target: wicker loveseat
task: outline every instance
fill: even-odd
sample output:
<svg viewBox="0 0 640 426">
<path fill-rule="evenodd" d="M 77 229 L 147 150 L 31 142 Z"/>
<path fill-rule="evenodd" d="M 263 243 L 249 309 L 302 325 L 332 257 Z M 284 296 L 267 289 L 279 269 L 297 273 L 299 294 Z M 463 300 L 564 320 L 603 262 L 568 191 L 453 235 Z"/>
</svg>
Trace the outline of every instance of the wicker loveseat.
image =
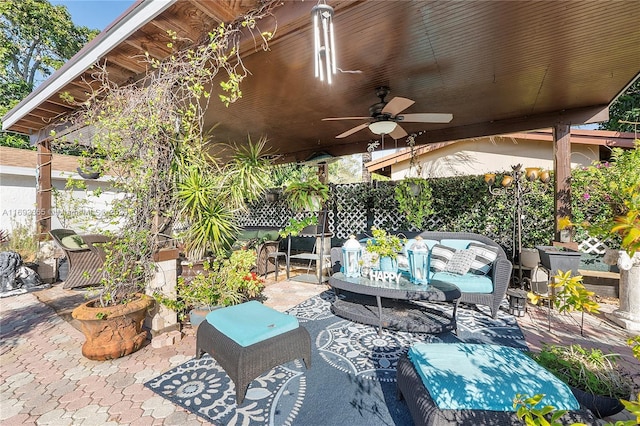
<svg viewBox="0 0 640 426">
<path fill-rule="evenodd" d="M 461 232 L 438 232 L 426 231 L 419 234 L 422 239 L 427 241 L 431 250 L 433 250 L 433 242 L 437 241 L 441 245 L 447 246 L 457 249 L 467 249 L 471 243 L 479 243 L 490 247 L 497 252 L 497 257 L 491 264 L 485 276 L 468 272 L 462 275 L 458 275 L 446 272 L 433 272 L 430 278 L 452 283 L 459 287 L 462 293 L 461 302 L 485 305 L 491 309 L 492 318 L 496 318 L 499 307 L 506 294 L 512 271 L 512 265 L 502 248 L 496 242 L 485 236 L 473 233 Z"/>
<path fill-rule="evenodd" d="M 411 237 L 405 247 L 410 247 L 414 242 L 415 236 L 419 235 L 432 251 L 435 245 L 451 247 L 454 251 L 468 248 L 470 244 L 476 248 L 487 246 L 495 253 L 495 259 L 486 268 L 486 274 L 481 274 L 470 272 L 461 275 L 447 272 L 430 272 L 430 279 L 442 281 L 451 283 L 459 287 L 462 293 L 461 302 L 485 305 L 490 308 L 492 317 L 496 318 L 500 305 L 506 294 L 512 270 L 512 265 L 504 251 L 496 242 L 485 236 L 473 233 L 461 232 L 443 232 L 425 231 L 420 233 L 402 233 Z M 340 247 L 334 247 L 331 251 L 331 260 L 334 271 L 338 271 L 342 263 L 342 252 Z M 430 259 L 431 267 L 435 263 Z"/>
</svg>

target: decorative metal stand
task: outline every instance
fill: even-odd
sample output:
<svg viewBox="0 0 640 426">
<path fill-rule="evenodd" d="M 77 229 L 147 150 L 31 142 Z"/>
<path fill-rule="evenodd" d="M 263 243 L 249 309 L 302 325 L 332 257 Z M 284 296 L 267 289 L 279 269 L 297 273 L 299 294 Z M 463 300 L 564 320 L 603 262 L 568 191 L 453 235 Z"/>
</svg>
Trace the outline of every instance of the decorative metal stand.
<svg viewBox="0 0 640 426">
<path fill-rule="evenodd" d="M 516 256 L 518 260 L 518 271 L 517 284 L 523 289 L 522 268 L 522 230 L 523 208 L 523 197 L 532 192 L 532 186 L 524 186 L 524 176 L 530 183 L 539 180 L 546 185 L 550 180 L 550 176 L 548 171 L 542 171 L 538 168 L 525 168 L 525 171 L 522 170 L 522 164 L 512 165 L 512 174 L 504 176 L 501 182 L 502 188 L 493 188 L 496 176 L 494 173 L 485 174 L 484 179 L 487 184 L 492 195 L 503 195 L 513 190 L 514 202 L 514 216 L 512 240 L 513 244 L 512 264 L 516 264 Z"/>
</svg>

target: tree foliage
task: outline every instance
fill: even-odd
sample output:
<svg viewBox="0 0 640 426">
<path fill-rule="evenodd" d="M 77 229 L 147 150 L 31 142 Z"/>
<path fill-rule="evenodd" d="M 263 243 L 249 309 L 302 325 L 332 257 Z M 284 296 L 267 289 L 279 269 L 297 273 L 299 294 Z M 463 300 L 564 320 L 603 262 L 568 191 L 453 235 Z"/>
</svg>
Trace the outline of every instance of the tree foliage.
<svg viewBox="0 0 640 426">
<path fill-rule="evenodd" d="M 640 77 L 611 105 L 609 113 L 610 117 L 608 121 L 599 124 L 599 129 L 624 132 L 635 132 L 638 125 L 630 124 L 640 122 Z M 628 123 L 619 123 L 623 121 Z"/>
<path fill-rule="evenodd" d="M 0 117 L 5 114 L 29 94 L 37 84 L 45 79 L 59 68 L 100 31 L 74 25 L 66 7 L 61 5 L 54 6 L 46 0 L 3 0 L 0 4 Z M 0 145 L 24 148 L 29 146 L 28 140 L 24 137 L 2 133 L 0 137 Z"/>
</svg>

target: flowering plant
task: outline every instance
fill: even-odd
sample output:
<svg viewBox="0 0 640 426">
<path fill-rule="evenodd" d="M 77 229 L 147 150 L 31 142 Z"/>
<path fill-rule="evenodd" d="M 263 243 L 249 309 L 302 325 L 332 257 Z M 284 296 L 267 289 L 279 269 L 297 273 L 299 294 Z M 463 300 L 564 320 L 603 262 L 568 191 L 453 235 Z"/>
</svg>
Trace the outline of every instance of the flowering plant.
<svg viewBox="0 0 640 426">
<path fill-rule="evenodd" d="M 586 210 L 590 210 L 595 214 L 588 220 L 584 218 L 574 218 L 573 222 L 568 216 L 560 220 L 557 226 L 561 229 L 574 226 L 586 229 L 590 235 L 605 238 L 615 236 L 619 238 L 621 247 L 631 256 L 640 249 L 640 140 L 635 140 L 634 149 L 626 150 L 619 148 L 612 148 L 612 161 L 607 163 L 596 163 L 582 170 L 576 170 L 572 172 L 572 178 L 574 189 L 580 193 L 579 202 L 585 204 Z"/>
<path fill-rule="evenodd" d="M 228 306 L 241 303 L 249 299 L 259 297 L 264 287 L 264 280 L 250 270 L 254 268 L 257 256 L 255 250 L 246 250 L 242 249 L 234 251 L 228 258 L 217 258 L 210 262 L 204 261 L 204 271 L 197 274 L 189 280 L 185 280 L 183 276 L 178 277 L 177 288 L 177 299 L 171 299 L 158 294 L 154 295 L 159 302 L 178 313 L 180 317 L 184 317 L 190 310 L 197 307 Z"/>
</svg>

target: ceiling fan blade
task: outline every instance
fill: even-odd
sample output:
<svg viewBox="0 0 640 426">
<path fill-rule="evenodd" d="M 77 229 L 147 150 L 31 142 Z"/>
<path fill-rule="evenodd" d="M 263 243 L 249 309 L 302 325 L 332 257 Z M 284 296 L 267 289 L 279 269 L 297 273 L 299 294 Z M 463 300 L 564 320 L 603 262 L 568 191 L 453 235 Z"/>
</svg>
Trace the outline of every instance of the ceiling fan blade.
<svg viewBox="0 0 640 426">
<path fill-rule="evenodd" d="M 405 114 L 397 116 L 396 119 L 397 121 L 410 122 L 439 123 L 449 123 L 453 119 L 453 115 L 448 113 L 415 113 L 413 114 Z"/>
<path fill-rule="evenodd" d="M 408 134 L 400 125 L 396 125 L 396 128 L 388 135 L 391 137 L 395 140 L 402 138 L 408 135 Z"/>
<path fill-rule="evenodd" d="M 409 107 L 415 103 L 415 101 L 406 98 L 400 97 L 395 97 L 389 101 L 382 110 L 382 114 L 389 114 L 393 116 L 397 115 L 399 113 Z"/>
<path fill-rule="evenodd" d="M 337 117 L 327 118 L 323 118 L 322 121 L 327 121 L 346 120 L 364 120 L 372 118 L 368 116 L 362 116 L 360 117 Z"/>
<path fill-rule="evenodd" d="M 342 138 L 346 137 L 363 129 L 368 127 L 369 123 L 364 123 L 344 132 L 337 136 L 335 137 L 338 138 Z"/>
</svg>

